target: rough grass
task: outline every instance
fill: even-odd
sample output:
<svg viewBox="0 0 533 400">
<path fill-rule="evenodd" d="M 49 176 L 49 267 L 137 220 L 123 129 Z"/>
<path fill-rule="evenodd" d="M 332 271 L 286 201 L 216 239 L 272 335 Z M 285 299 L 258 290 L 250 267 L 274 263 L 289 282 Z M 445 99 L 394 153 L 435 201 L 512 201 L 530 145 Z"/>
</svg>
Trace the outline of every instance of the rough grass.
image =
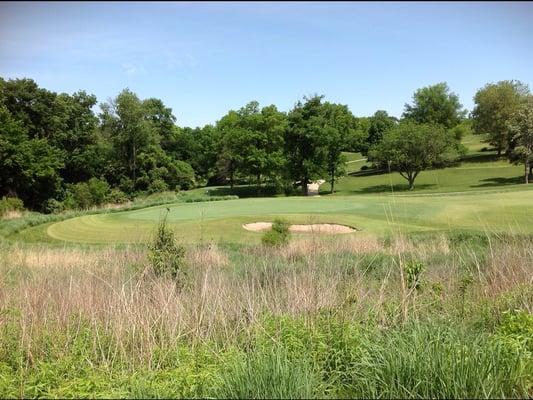
<svg viewBox="0 0 533 400">
<path fill-rule="evenodd" d="M 186 286 L 180 287 L 171 279 L 155 276 L 149 267 L 145 250 L 139 247 L 75 248 L 5 245 L 0 249 L 0 393 L 1 397 L 275 397 L 493 398 L 530 396 L 532 392 L 533 268 L 533 243 L 531 237 L 493 236 L 462 233 L 447 235 L 321 239 L 317 237 L 293 241 L 287 248 L 269 249 L 262 246 L 222 246 L 211 244 L 188 246 L 186 258 L 191 274 Z M 424 264 L 420 289 L 409 288 L 403 274 L 407 261 L 416 260 Z"/>
</svg>

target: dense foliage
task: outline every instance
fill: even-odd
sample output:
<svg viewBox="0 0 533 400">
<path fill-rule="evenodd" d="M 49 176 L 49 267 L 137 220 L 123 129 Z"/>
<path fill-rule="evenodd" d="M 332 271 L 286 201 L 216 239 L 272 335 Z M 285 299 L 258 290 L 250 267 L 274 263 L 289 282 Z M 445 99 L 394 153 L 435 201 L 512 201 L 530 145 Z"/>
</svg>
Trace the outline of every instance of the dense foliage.
<svg viewBox="0 0 533 400">
<path fill-rule="evenodd" d="M 510 132 L 508 124 L 512 116 L 518 109 L 529 93 L 528 86 L 519 81 L 499 81 L 501 82 L 487 84 L 482 89 L 478 90 L 474 97 L 475 106 L 472 113 L 474 133 L 487 135 L 487 141 L 498 150 L 498 156 L 503 152 L 510 154 L 514 147 L 513 134 Z"/>
<path fill-rule="evenodd" d="M 114 98 L 100 104 L 100 113 L 95 113 L 96 97 L 83 91 L 70 94 L 53 92 L 40 87 L 31 79 L 0 80 L 0 196 L 20 198 L 26 208 L 48 212 L 89 208 L 107 203 L 124 202 L 136 196 L 158 192 L 186 190 L 202 185 L 252 184 L 258 194 L 277 192 L 294 193 L 299 186 L 305 195 L 309 183 L 321 179 L 327 180 L 333 193 L 338 179 L 345 174 L 344 151 L 360 152 L 375 161 L 378 167 L 398 164 L 386 147 L 408 141 L 413 132 L 419 132 L 419 140 L 411 141 L 411 150 L 403 156 L 410 158 L 430 150 L 431 138 L 438 138 L 437 143 L 446 142 L 444 154 L 461 153 L 460 138 L 471 129 L 487 136 L 487 140 L 500 152 L 505 149 L 511 161 L 525 162 L 529 169 L 528 143 L 515 116 L 530 90 L 518 81 L 506 81 L 487 85 L 476 94 L 472 121 L 468 120 L 457 96 L 443 83 L 419 89 L 414 94 L 412 104 L 407 104 L 401 121 L 380 110 L 370 117 L 355 117 L 346 105 L 327 102 L 319 95 L 303 98 L 288 112 L 279 111 L 275 105 L 261 107 L 255 100 L 236 111 L 231 110 L 213 125 L 194 128 L 180 127 L 172 110 L 157 98 L 141 99 L 129 89 L 124 89 Z M 445 166 L 444 160 L 422 161 L 413 158 L 401 162 L 415 165 L 408 174 L 416 176 L 420 170 Z M 404 167 L 394 167 L 397 171 L 406 172 Z"/>
</svg>

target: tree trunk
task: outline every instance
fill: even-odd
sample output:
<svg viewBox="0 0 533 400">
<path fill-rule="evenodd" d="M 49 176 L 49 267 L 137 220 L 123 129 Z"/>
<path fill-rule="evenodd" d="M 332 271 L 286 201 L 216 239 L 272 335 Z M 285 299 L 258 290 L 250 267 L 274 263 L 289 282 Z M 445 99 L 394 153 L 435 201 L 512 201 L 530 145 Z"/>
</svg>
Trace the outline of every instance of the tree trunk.
<svg viewBox="0 0 533 400">
<path fill-rule="evenodd" d="M 408 179 L 409 185 L 409 190 L 413 190 L 414 188 L 414 183 L 415 179 L 414 177 L 410 175 Z"/>
<path fill-rule="evenodd" d="M 303 193 L 306 197 L 308 194 L 308 190 L 307 181 L 308 181 L 307 177 L 304 177 L 302 180 L 302 187 Z"/>
<path fill-rule="evenodd" d="M 332 174 L 331 177 L 331 182 L 330 180 L 331 188 L 331 194 L 335 193 L 334 192 L 334 187 L 335 181 L 334 174 Z"/>
<path fill-rule="evenodd" d="M 230 187 L 232 191 L 234 187 L 234 174 L 233 167 L 230 167 Z"/>
<path fill-rule="evenodd" d="M 530 171 L 529 158 L 530 157 L 526 156 L 525 163 L 525 184 L 528 184 L 529 182 L 529 173 Z"/>
</svg>

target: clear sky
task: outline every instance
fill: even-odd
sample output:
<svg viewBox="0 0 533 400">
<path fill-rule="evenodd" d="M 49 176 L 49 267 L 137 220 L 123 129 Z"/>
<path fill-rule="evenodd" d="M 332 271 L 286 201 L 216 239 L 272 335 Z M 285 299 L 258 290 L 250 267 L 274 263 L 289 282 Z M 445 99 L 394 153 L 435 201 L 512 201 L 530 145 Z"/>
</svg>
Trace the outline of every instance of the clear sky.
<svg viewBox="0 0 533 400">
<path fill-rule="evenodd" d="M 435 3 L 278 2 L 178 3 L 81 3 L 1 2 L 0 7 L 0 76 L 7 78 L 29 77 L 47 89 L 70 93 L 82 89 L 97 96 L 101 103 L 127 86 L 142 98 L 158 97 L 172 108 L 180 126 L 196 126 L 215 122 L 230 109 L 236 109 L 254 99 L 262 105 L 274 104 L 286 112 L 302 96 L 316 93 L 325 95 L 327 100 L 348 105 L 356 116 L 372 115 L 379 108 L 399 117 L 415 89 L 445 80 L 467 108 L 471 109 L 474 92 L 486 83 L 507 79 L 518 79 L 533 87 L 533 3 Z"/>
</svg>

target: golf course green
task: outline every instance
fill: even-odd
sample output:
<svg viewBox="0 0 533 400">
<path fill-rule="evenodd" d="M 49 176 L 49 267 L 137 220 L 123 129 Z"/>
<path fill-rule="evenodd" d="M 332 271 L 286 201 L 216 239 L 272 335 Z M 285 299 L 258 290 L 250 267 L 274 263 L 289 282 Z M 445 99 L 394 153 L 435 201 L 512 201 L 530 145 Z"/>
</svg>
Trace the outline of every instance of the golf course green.
<svg viewBox="0 0 533 400">
<path fill-rule="evenodd" d="M 200 240 L 209 240 L 226 243 L 258 242 L 262 233 L 246 231 L 242 224 L 261 221 L 271 221 L 277 217 L 284 217 L 292 223 L 335 223 L 355 227 L 357 231 L 347 235 L 385 234 L 389 233 L 426 231 L 471 230 L 485 232 L 533 233 L 533 190 L 500 192 L 473 192 L 464 194 L 412 195 L 375 195 L 300 197 L 256 198 L 220 201 L 214 202 L 178 203 L 129 211 L 82 216 L 26 229 L 16 235 L 22 239 L 86 243 L 137 243 L 146 241 L 153 233 L 159 220 L 164 216 L 183 242 L 196 242 Z"/>
</svg>

